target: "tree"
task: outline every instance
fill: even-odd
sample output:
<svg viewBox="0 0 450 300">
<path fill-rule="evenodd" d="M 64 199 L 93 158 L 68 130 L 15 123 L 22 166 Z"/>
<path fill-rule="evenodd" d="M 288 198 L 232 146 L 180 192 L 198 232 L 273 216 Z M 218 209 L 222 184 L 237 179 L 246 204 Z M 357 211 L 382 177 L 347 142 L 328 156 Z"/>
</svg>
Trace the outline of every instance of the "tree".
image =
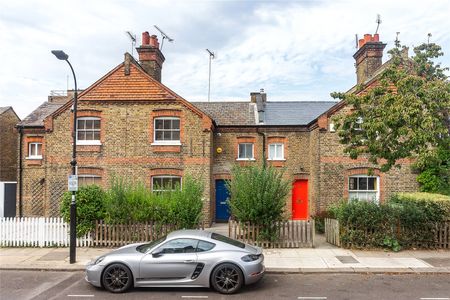
<svg viewBox="0 0 450 300">
<path fill-rule="evenodd" d="M 433 43 L 423 44 L 414 48 L 414 57 L 408 58 L 406 54 L 408 49 L 397 41 L 395 47 L 388 52 L 392 57 L 387 67 L 381 74 L 378 83 L 374 88 L 366 89 L 362 86 L 357 86 L 357 93 L 352 94 L 342 93 L 331 93 L 332 97 L 345 101 L 352 109 L 350 113 L 334 118 L 341 143 L 345 145 L 344 152 L 354 159 L 361 155 L 367 155 L 370 162 L 381 166 L 381 170 L 385 172 L 395 166 L 399 167 L 401 159 L 410 158 L 414 159 L 423 166 L 425 161 L 431 158 L 438 159 L 439 149 L 446 151 L 450 148 L 450 83 L 444 72 L 449 68 L 444 68 L 433 60 L 443 55 L 441 47 Z"/>
</svg>

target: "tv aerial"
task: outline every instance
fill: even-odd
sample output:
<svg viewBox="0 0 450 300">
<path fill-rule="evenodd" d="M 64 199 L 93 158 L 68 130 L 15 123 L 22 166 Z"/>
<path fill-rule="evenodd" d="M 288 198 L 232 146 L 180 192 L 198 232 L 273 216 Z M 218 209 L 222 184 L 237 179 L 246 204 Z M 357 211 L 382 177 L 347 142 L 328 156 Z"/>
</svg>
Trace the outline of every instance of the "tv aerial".
<svg viewBox="0 0 450 300">
<path fill-rule="evenodd" d="M 378 30 L 381 23 L 382 23 L 380 14 L 377 14 L 377 20 L 376 18 L 377 27 L 375 33 L 376 35 L 378 32 Z"/>
<path fill-rule="evenodd" d="M 209 74 L 208 91 L 208 102 L 210 102 L 210 91 L 211 75 L 211 63 L 212 59 L 216 58 L 216 54 L 208 49 L 205 50 L 209 53 Z"/>
<path fill-rule="evenodd" d="M 160 50 L 162 50 L 164 42 L 165 38 L 166 39 L 170 42 L 173 42 L 174 40 L 175 39 L 171 38 L 165 33 L 156 25 L 153 26 L 160 32 L 162 36 L 162 40 L 160 48 Z"/>
<path fill-rule="evenodd" d="M 126 31 L 126 33 L 130 39 L 131 41 L 131 53 L 133 57 L 133 55 L 134 50 L 136 43 L 136 35 L 129 31 Z"/>
</svg>

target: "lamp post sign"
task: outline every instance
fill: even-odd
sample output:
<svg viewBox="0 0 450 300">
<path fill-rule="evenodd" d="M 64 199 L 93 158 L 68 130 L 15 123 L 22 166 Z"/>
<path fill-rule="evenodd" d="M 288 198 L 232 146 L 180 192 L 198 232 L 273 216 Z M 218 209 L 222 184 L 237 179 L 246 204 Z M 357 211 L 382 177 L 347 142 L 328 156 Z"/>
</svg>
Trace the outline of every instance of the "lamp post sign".
<svg viewBox="0 0 450 300">
<path fill-rule="evenodd" d="M 68 191 L 74 192 L 78 191 L 78 176 L 76 175 L 69 175 L 68 178 Z"/>
</svg>

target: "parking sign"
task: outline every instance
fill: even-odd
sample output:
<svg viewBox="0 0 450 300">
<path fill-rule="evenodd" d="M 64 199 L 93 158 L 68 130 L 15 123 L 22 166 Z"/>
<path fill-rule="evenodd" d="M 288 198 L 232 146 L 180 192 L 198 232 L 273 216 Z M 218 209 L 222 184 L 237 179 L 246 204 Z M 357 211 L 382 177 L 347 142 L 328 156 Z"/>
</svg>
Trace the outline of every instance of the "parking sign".
<svg viewBox="0 0 450 300">
<path fill-rule="evenodd" d="M 69 175 L 68 178 L 68 191 L 78 191 L 78 179 L 77 175 Z"/>
</svg>

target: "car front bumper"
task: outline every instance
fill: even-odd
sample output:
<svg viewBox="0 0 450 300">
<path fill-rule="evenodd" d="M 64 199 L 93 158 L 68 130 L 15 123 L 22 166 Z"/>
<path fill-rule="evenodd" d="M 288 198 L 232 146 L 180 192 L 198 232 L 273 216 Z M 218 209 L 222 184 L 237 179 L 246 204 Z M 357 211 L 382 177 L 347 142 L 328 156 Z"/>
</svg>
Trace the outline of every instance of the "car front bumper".
<svg viewBox="0 0 450 300">
<path fill-rule="evenodd" d="M 88 264 L 86 267 L 85 275 L 85 280 L 94 286 L 98 287 L 102 287 L 101 280 L 101 275 L 103 270 L 103 266 L 92 264 Z"/>
</svg>

